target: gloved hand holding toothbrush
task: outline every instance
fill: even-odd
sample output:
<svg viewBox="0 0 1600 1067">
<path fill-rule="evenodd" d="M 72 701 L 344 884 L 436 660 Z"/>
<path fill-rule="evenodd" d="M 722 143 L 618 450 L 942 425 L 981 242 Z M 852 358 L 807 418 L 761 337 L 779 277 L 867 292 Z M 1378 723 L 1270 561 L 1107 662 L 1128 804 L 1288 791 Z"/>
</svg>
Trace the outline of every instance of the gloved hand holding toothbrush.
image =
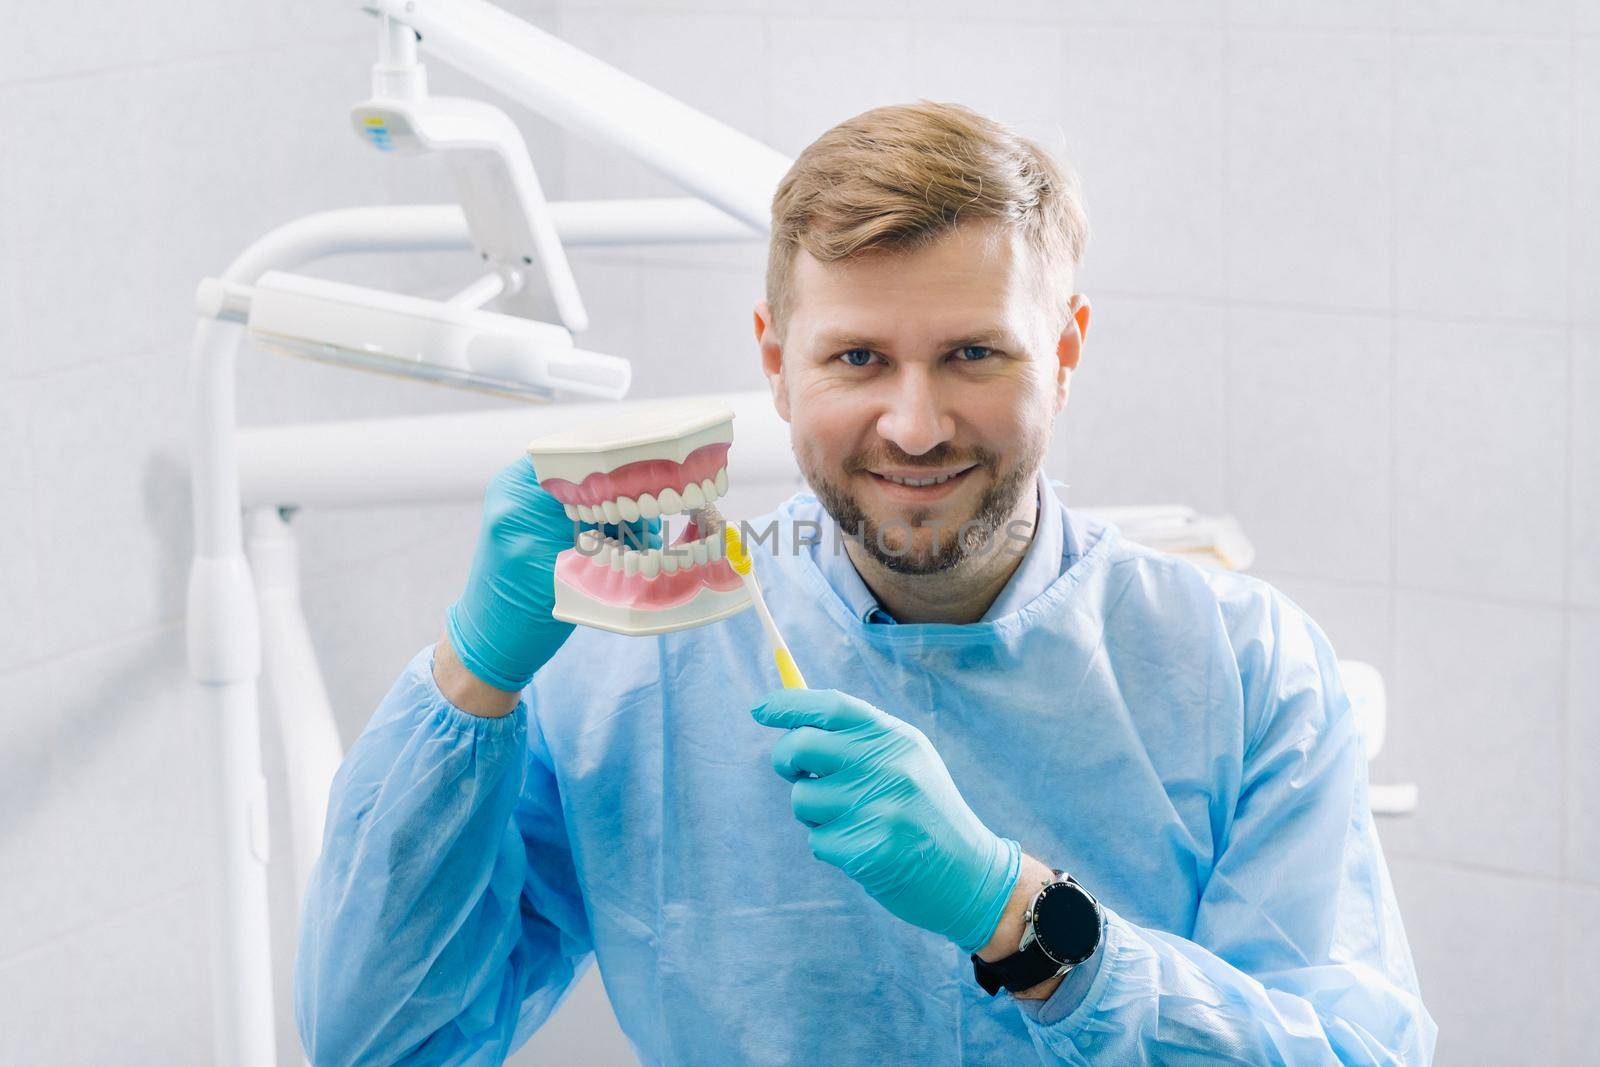
<svg viewBox="0 0 1600 1067">
<path fill-rule="evenodd" d="M 788 730 L 772 749 L 773 769 L 791 783 L 791 808 L 796 819 L 809 828 L 810 848 L 816 857 L 839 868 L 898 918 L 949 938 L 970 954 L 984 945 L 994 933 L 1022 869 L 1019 843 L 992 833 L 969 808 L 929 739 L 912 725 L 857 698 L 835 690 L 782 689 L 768 694 L 751 712 L 759 724 Z"/>
</svg>

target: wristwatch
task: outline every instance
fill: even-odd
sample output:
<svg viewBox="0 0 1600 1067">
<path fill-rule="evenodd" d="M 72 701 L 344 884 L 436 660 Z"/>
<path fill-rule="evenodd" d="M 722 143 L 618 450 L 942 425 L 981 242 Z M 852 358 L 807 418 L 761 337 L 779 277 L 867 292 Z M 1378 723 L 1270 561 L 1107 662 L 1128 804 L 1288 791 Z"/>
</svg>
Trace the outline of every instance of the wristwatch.
<svg viewBox="0 0 1600 1067">
<path fill-rule="evenodd" d="M 1003 987 L 1014 993 L 1024 991 L 1052 978 L 1062 976 L 1094 954 L 1101 940 L 1102 910 L 1097 900 L 1080 884 L 1064 871 L 1054 871 L 1055 880 L 1042 888 L 1024 916 L 1024 929 L 1018 952 L 993 963 L 987 963 L 974 953 L 971 957 L 976 981 L 993 997 Z"/>
</svg>

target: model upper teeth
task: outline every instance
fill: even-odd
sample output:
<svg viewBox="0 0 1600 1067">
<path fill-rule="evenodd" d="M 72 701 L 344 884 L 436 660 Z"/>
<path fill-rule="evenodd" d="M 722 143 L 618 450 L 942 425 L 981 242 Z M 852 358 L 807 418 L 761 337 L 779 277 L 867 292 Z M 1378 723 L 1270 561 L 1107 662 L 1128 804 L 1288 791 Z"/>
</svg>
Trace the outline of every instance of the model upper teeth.
<svg viewBox="0 0 1600 1067">
<path fill-rule="evenodd" d="M 903 478 L 887 475 L 880 476 L 893 483 L 913 487 L 920 487 L 940 484 L 965 471 L 954 474 L 946 475 L 925 479 L 915 479 Z"/>
<path fill-rule="evenodd" d="M 564 509 L 569 520 L 596 523 L 634 522 L 642 519 L 656 519 L 701 507 L 718 499 L 726 494 L 728 482 L 725 466 L 714 477 L 686 484 L 681 493 L 671 488 L 663 488 L 657 494 L 644 493 L 637 497 L 620 496 L 595 505 L 565 504 Z"/>
</svg>

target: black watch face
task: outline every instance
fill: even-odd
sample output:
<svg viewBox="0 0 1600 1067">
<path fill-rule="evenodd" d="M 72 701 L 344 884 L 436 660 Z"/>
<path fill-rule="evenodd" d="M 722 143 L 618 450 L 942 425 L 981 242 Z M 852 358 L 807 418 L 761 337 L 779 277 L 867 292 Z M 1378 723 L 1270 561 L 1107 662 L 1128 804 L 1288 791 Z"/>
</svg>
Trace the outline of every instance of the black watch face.
<svg viewBox="0 0 1600 1067">
<path fill-rule="evenodd" d="M 1046 954 L 1058 963 L 1063 965 L 1080 962 L 1092 955 L 1099 939 L 1100 923 L 1096 908 L 1084 890 L 1068 883 L 1055 883 L 1045 888 L 1036 904 L 1034 919 L 1035 934 Z"/>
</svg>

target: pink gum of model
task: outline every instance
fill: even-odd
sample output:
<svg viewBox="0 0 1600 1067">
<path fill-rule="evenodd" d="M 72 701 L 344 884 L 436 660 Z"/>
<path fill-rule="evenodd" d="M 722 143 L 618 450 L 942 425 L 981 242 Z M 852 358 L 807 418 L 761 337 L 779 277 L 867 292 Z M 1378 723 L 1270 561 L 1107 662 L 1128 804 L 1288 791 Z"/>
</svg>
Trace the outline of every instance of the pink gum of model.
<svg viewBox="0 0 1600 1067">
<path fill-rule="evenodd" d="M 590 474 L 577 484 L 560 478 L 540 479 L 540 485 L 563 504 L 595 506 L 620 497 L 636 498 L 647 493 L 655 496 L 668 487 L 681 494 L 687 486 L 712 478 L 725 466 L 729 444 L 724 442 L 704 445 L 694 450 L 681 463 L 670 459 L 635 460 L 609 472 Z"/>
</svg>

